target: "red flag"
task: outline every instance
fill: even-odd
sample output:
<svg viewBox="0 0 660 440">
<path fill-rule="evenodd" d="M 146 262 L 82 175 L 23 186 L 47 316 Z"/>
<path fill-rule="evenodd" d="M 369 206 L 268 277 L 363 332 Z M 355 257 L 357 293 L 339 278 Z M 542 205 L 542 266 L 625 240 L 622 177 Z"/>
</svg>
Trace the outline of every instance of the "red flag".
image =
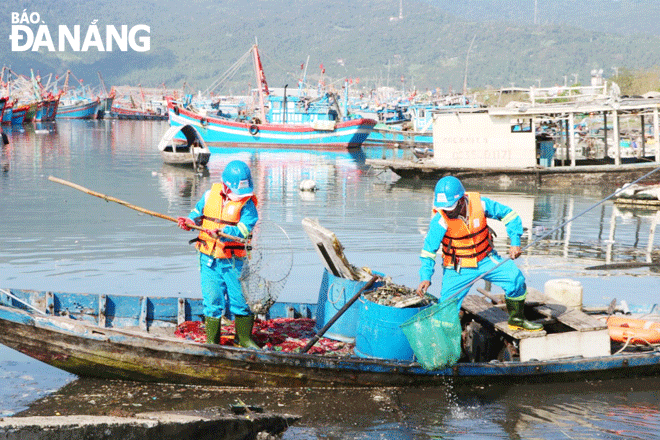
<svg viewBox="0 0 660 440">
<path fill-rule="evenodd" d="M 304 63 L 301 63 L 300 69 L 303 70 L 304 70 Z"/>
</svg>

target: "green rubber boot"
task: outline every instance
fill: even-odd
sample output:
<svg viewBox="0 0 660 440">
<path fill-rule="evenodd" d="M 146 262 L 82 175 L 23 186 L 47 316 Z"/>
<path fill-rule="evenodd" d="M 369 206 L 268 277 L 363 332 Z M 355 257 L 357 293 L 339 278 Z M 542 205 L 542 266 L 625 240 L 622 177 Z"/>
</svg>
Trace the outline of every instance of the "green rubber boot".
<svg viewBox="0 0 660 440">
<path fill-rule="evenodd" d="M 236 342 L 241 346 L 246 348 L 259 349 L 261 348 L 251 339 L 254 321 L 254 315 L 236 315 L 235 320 Z"/>
<path fill-rule="evenodd" d="M 220 318 L 205 317 L 205 328 L 207 339 L 207 344 L 219 344 L 220 342 L 221 331 L 220 324 Z"/>
<path fill-rule="evenodd" d="M 543 329 L 543 325 L 526 320 L 524 314 L 524 299 L 518 300 L 509 298 L 505 298 L 506 305 L 510 316 L 508 322 L 509 328 L 515 330 L 539 331 Z"/>
</svg>

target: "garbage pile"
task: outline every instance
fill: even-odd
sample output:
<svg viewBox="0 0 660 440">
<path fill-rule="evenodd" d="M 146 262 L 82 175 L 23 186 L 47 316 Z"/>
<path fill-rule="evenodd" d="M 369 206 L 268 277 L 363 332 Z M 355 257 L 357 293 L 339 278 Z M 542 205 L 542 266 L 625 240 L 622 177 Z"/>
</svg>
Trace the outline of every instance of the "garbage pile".
<svg viewBox="0 0 660 440">
<path fill-rule="evenodd" d="M 399 308 L 416 307 L 422 307 L 437 302 L 436 298 L 428 294 L 423 296 L 419 296 L 414 289 L 393 283 L 387 282 L 386 284 L 364 294 L 366 299 L 377 304 L 386 306 Z"/>
</svg>

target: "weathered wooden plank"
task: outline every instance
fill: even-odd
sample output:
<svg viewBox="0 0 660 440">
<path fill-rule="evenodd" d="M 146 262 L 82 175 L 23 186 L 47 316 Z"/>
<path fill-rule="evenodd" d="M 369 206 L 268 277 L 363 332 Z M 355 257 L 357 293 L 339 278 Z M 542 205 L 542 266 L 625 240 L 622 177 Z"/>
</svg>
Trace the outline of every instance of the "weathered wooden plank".
<svg viewBox="0 0 660 440">
<path fill-rule="evenodd" d="M 509 317 L 508 313 L 494 305 L 481 296 L 475 295 L 467 295 L 463 301 L 461 308 L 470 313 L 490 323 L 498 330 L 516 339 L 521 339 L 542 337 L 546 335 L 546 330 L 532 332 L 521 330 L 514 330 L 510 329 L 507 322 Z"/>
<path fill-rule="evenodd" d="M 99 295 L 99 303 L 98 322 L 98 326 L 102 328 L 106 327 L 107 300 L 107 295 Z"/>
<path fill-rule="evenodd" d="M 369 280 L 372 275 L 366 271 L 355 267 L 349 263 L 343 252 L 343 247 L 333 232 L 325 228 L 319 224 L 318 220 L 309 218 L 302 219 L 302 225 L 304 230 L 313 244 L 326 269 L 335 276 L 358 281 Z"/>
<path fill-rule="evenodd" d="M 178 300 L 177 315 L 177 325 L 181 325 L 184 322 L 188 320 L 188 316 L 186 314 L 186 299 L 184 298 L 179 298 Z"/>
<path fill-rule="evenodd" d="M 543 315 L 552 318 L 578 331 L 593 331 L 607 329 L 606 323 L 595 318 L 579 310 L 566 307 L 566 305 L 558 304 L 546 295 L 537 290 L 529 288 L 528 291 L 528 302 L 538 303 L 539 305 L 534 306 L 534 310 Z"/>
</svg>

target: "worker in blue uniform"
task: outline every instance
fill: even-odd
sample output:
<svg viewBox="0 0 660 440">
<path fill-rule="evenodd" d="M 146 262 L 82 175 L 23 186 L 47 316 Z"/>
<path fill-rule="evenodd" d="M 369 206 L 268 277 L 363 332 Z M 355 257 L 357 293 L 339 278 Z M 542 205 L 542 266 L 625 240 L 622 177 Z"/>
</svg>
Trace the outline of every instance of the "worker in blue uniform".
<svg viewBox="0 0 660 440">
<path fill-rule="evenodd" d="M 526 284 L 523 274 L 513 261 L 521 255 L 520 238 L 523 232 L 521 219 L 511 208 L 485 197 L 476 192 L 466 192 L 460 180 L 452 176 L 446 176 L 439 180 L 435 188 L 433 215 L 421 254 L 420 283 L 417 289 L 418 295 L 424 295 L 430 286 L 436 263 L 436 257 L 441 256 L 443 271 L 440 299 L 442 301 L 455 297 L 458 293 L 458 308 L 469 291 L 466 286 L 485 273 L 483 278 L 502 288 L 505 292 L 505 301 L 509 315 L 508 324 L 510 328 L 517 330 L 540 331 L 544 326 L 524 319 L 524 303 L 527 293 Z M 510 240 L 510 247 L 508 251 L 510 259 L 501 264 L 503 260 L 493 248 L 492 232 L 487 223 L 487 218 L 503 221 Z"/>
<path fill-rule="evenodd" d="M 221 340 L 220 319 L 227 307 L 234 317 L 237 344 L 247 348 L 260 348 L 251 338 L 254 321 L 254 316 L 244 298 L 240 277 L 247 255 L 246 242 L 218 236 L 218 233 L 247 240 L 258 220 L 257 200 L 253 193 L 254 189 L 250 169 L 244 162 L 236 160 L 230 162 L 223 171 L 221 183 L 213 184 L 212 188 L 205 193 L 187 217 L 178 217 L 178 226 L 185 230 L 191 230 L 190 225 L 197 225 L 203 228 L 196 241 L 199 257 L 207 342 L 217 344 Z"/>
</svg>

